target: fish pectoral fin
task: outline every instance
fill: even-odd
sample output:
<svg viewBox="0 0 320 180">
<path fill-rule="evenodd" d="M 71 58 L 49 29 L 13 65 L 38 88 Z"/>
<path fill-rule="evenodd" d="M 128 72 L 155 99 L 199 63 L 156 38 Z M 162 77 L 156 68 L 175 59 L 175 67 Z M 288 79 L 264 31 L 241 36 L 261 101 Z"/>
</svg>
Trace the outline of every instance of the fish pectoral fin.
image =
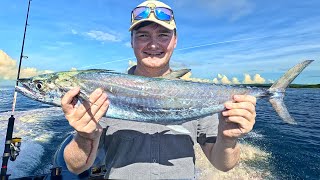
<svg viewBox="0 0 320 180">
<path fill-rule="evenodd" d="M 165 126 L 168 127 L 168 128 L 179 133 L 186 134 L 191 134 L 190 131 L 183 127 L 184 126 L 178 125 L 169 125 Z"/>
</svg>

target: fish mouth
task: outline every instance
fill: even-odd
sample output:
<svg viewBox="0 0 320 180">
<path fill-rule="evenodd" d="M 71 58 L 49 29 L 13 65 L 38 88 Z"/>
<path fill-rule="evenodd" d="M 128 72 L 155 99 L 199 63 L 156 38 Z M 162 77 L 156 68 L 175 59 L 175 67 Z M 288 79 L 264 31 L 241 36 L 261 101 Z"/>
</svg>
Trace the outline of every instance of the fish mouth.
<svg viewBox="0 0 320 180">
<path fill-rule="evenodd" d="M 23 84 L 21 85 L 24 87 L 19 86 L 15 86 L 15 89 L 16 91 L 21 93 L 21 94 L 26 96 L 32 98 L 35 96 L 35 92 L 34 94 L 29 87 Z"/>
<path fill-rule="evenodd" d="M 21 94 L 31 98 L 35 97 L 36 96 L 35 92 L 34 94 L 32 90 L 29 86 L 25 85 L 29 83 L 28 82 L 32 81 L 31 80 L 30 78 L 24 78 L 16 80 L 22 85 L 22 87 L 20 86 L 15 86 L 15 90 L 21 93 Z"/>
</svg>

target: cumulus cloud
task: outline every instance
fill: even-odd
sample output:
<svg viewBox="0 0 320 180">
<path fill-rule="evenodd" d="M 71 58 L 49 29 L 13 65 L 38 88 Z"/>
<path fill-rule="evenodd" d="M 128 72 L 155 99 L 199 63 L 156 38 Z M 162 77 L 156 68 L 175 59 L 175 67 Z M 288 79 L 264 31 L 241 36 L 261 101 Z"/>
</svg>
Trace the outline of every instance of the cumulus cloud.
<svg viewBox="0 0 320 180">
<path fill-rule="evenodd" d="M 236 77 L 232 77 L 230 81 L 226 75 L 221 74 L 217 74 L 217 78 L 214 78 L 213 81 L 214 83 L 219 84 L 241 84 L 239 79 Z M 253 76 L 253 80 L 250 74 L 244 74 L 244 78 L 242 82 L 242 84 L 262 84 L 266 82 L 266 80 L 258 74 L 256 74 Z M 270 83 L 270 80 L 269 81 Z"/>
<path fill-rule="evenodd" d="M 260 76 L 262 75 L 256 74 L 254 75 L 253 80 L 252 80 L 250 75 L 248 74 L 244 74 L 245 77 L 243 81 L 243 84 L 262 84 L 266 82 L 266 81 L 265 79 Z"/>
<path fill-rule="evenodd" d="M 16 66 L 16 61 L 11 58 L 5 53 L 1 50 L 0 51 L 0 79 L 8 80 L 15 76 L 16 76 L 16 71 L 17 73 Z"/>
<path fill-rule="evenodd" d="M 5 51 L 0 50 L 0 80 L 15 80 L 17 76 L 18 67 L 17 66 L 17 61 L 13 59 L 4 52 Z M 21 78 L 30 77 L 41 74 L 54 72 L 53 71 L 47 70 L 38 70 L 35 68 L 28 67 L 26 68 L 22 68 L 20 72 L 20 76 Z"/>
<path fill-rule="evenodd" d="M 100 31 L 92 30 L 90 31 L 85 33 L 85 35 L 93 39 L 104 42 L 110 42 L 108 41 L 115 42 L 119 42 L 120 40 L 117 36 L 110 33 Z"/>
<path fill-rule="evenodd" d="M 221 79 L 222 84 L 231 84 L 231 82 L 224 74 Z"/>
<path fill-rule="evenodd" d="M 189 71 L 188 73 L 181 77 L 181 79 L 189 81 L 198 82 L 209 82 L 212 80 L 208 79 L 204 79 L 191 77 L 192 75 L 191 71 L 190 73 Z"/>
<path fill-rule="evenodd" d="M 213 83 L 218 84 L 220 83 L 218 79 L 216 78 L 214 78 L 213 81 Z"/>
<path fill-rule="evenodd" d="M 232 78 L 232 83 L 235 84 L 240 84 L 240 81 L 235 77 Z"/>
</svg>

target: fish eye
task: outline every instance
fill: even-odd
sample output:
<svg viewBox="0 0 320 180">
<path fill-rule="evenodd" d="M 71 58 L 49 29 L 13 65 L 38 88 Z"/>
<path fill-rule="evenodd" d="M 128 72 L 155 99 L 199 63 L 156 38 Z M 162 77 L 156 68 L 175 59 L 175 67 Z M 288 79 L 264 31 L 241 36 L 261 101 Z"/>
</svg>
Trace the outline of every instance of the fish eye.
<svg viewBox="0 0 320 180">
<path fill-rule="evenodd" d="M 37 89 L 39 89 L 40 90 L 43 86 L 41 82 L 38 82 L 36 85 Z"/>
</svg>

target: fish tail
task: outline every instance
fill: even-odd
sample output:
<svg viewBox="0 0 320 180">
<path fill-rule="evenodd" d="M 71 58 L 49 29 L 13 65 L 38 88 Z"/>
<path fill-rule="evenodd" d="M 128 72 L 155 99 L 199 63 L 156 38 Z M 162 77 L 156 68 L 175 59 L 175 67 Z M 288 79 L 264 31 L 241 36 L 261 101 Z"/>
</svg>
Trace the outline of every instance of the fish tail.
<svg viewBox="0 0 320 180">
<path fill-rule="evenodd" d="M 275 110 L 281 118 L 284 121 L 290 124 L 297 124 L 293 117 L 292 117 L 287 109 L 287 108 L 283 101 L 285 93 L 285 90 L 294 79 L 312 62 L 315 60 L 306 60 L 296 65 L 292 68 L 290 69 L 279 79 L 268 89 L 268 91 L 271 95 L 269 101 L 272 105 Z"/>
</svg>

